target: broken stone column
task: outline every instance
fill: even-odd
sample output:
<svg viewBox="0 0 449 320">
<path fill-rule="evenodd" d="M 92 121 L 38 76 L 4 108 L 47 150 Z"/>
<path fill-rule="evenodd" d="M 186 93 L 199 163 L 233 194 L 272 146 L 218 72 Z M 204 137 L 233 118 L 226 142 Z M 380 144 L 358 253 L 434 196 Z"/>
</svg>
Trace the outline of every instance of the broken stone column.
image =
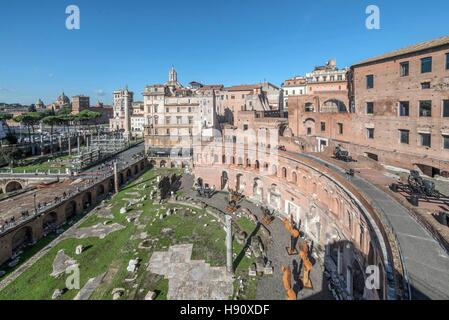
<svg viewBox="0 0 449 320">
<path fill-rule="evenodd" d="M 227 260 L 227 270 L 230 274 L 234 272 L 233 267 L 233 262 L 232 241 L 232 219 L 230 215 L 226 215 L 226 240 Z"/>
<path fill-rule="evenodd" d="M 79 245 L 77 246 L 76 246 L 75 250 L 75 254 L 78 255 L 79 255 L 83 252 L 84 248 L 83 245 Z"/>
<path fill-rule="evenodd" d="M 117 162 L 114 162 L 114 179 L 115 193 L 118 193 L 119 191 L 119 180 L 118 175 Z"/>
</svg>

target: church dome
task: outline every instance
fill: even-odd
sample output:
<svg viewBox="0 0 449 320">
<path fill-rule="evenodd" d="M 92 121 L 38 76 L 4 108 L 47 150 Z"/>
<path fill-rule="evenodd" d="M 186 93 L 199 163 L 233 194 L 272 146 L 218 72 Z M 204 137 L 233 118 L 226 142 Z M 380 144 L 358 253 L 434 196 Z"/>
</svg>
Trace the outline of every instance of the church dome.
<svg viewBox="0 0 449 320">
<path fill-rule="evenodd" d="M 66 104 L 70 103 L 70 100 L 64 93 L 63 91 L 62 93 L 58 98 L 57 100 L 63 104 Z"/>
</svg>

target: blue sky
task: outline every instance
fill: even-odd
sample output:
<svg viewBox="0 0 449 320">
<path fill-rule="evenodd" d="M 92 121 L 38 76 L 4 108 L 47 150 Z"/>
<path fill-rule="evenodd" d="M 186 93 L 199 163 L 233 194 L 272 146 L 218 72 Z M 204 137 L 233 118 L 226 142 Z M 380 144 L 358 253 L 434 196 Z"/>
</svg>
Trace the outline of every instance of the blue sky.
<svg viewBox="0 0 449 320">
<path fill-rule="evenodd" d="M 197 0 L 181 1 L 129 0 L 125 1 L 109 0 L 28 0 L 0 0 L 0 102 L 34 103 L 40 97 L 48 104 L 52 102 L 63 89 L 68 96 L 80 94 L 90 95 L 92 104 L 99 100 L 111 103 L 112 91 L 126 85 L 136 93 L 138 100 L 146 84 L 165 82 L 170 65 L 176 66 L 179 80 L 185 84 L 193 80 L 205 83 L 242 84 L 267 80 L 278 85 L 291 76 L 303 74 L 335 57 L 340 68 L 366 58 L 418 42 L 449 34 L 447 19 L 449 0 L 431 0 L 421 3 L 403 0 L 311 0 Z M 65 27 L 65 8 L 72 3 L 78 5 L 81 12 L 81 29 L 69 31 Z M 365 8 L 372 3 L 380 7 L 381 13 L 381 30 L 369 30 L 365 28 Z"/>
</svg>

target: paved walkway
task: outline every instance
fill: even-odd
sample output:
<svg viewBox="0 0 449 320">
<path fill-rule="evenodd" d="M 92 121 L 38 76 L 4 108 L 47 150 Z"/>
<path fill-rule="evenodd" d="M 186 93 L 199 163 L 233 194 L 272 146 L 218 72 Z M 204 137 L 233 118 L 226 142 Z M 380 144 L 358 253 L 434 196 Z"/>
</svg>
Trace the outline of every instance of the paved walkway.
<svg viewBox="0 0 449 320">
<path fill-rule="evenodd" d="M 367 181 L 355 175 L 351 182 L 354 186 L 371 198 L 376 208 L 386 217 L 397 237 L 402 254 L 403 262 L 407 273 L 410 286 L 412 299 L 449 299 L 449 255 L 423 226 L 411 216 L 406 208 L 401 205 L 386 193 Z M 298 154 L 294 153 L 294 155 L 306 158 L 311 159 L 326 166 L 344 177 L 345 172 L 340 168 L 330 163 L 309 154 Z"/>
<path fill-rule="evenodd" d="M 164 277 L 169 280 L 169 288 L 167 296 L 167 300 L 228 300 L 233 294 L 233 276 L 227 272 L 226 267 L 212 267 L 203 260 L 191 260 L 193 244 L 184 244 L 170 247 L 168 251 L 164 252 L 154 252 L 151 256 L 147 270 L 153 273 L 166 276 Z"/>
</svg>

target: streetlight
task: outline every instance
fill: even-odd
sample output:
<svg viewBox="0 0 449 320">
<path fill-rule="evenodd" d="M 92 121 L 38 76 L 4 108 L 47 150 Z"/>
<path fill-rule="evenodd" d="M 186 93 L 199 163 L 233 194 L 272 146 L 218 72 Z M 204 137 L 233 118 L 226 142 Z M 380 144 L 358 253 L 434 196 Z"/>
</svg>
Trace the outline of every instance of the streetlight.
<svg viewBox="0 0 449 320">
<path fill-rule="evenodd" d="M 33 196 L 34 198 L 34 205 L 35 215 L 37 215 L 37 211 L 36 200 L 36 194 L 35 192 Z"/>
</svg>

